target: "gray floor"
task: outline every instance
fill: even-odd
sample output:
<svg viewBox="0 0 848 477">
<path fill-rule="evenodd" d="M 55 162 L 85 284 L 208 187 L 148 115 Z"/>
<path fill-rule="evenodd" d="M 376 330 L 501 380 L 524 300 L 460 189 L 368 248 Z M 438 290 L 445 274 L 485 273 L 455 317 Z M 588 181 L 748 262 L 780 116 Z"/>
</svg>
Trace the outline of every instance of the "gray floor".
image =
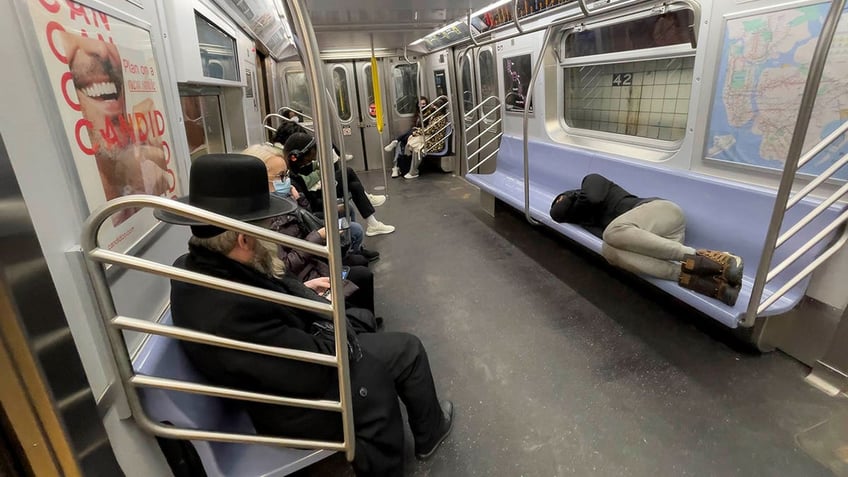
<svg viewBox="0 0 848 477">
<path fill-rule="evenodd" d="M 477 189 L 448 174 L 429 173 L 413 181 L 391 180 L 389 201 L 377 210 L 378 219 L 398 227 L 394 234 L 366 239 L 369 247 L 381 251 L 382 259 L 375 264 L 378 313 L 386 318 L 386 329 L 416 333 L 426 344 L 440 396 L 454 401 L 458 413 L 453 433 L 430 462 L 419 463 L 409 456 L 407 470 L 409 476 L 677 476 L 809 476 L 832 475 L 796 445 L 795 435 L 834 416 L 848 413 L 848 400 L 830 398 L 802 382 L 807 369 L 782 353 L 757 354 L 740 345 L 721 327 L 631 276 L 608 267 L 601 259 L 545 229 L 531 226 L 519 215 L 504 207 L 494 220 L 479 209 Z M 305 475 L 350 475 L 342 460 L 333 458 L 308 470 Z M 369 173 L 362 180 L 377 186 L 383 180 L 379 174 Z"/>
</svg>

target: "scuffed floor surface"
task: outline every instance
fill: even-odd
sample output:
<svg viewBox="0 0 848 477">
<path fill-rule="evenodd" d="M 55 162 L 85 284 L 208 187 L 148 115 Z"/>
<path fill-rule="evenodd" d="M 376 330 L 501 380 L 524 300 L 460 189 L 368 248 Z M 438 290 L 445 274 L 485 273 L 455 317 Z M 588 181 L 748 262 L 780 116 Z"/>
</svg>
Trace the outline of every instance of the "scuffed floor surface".
<svg viewBox="0 0 848 477">
<path fill-rule="evenodd" d="M 454 401 L 457 415 L 453 433 L 429 462 L 416 462 L 408 441 L 407 476 L 433 476 L 829 476 L 831 472 L 806 454 L 796 442 L 796 435 L 848 409 L 848 400 L 828 397 L 802 382 L 807 368 L 779 352 L 760 354 L 746 350 L 724 329 L 631 276 L 608 267 L 603 260 L 543 228 L 529 225 L 522 216 L 503 206 L 494 220 L 479 209 L 477 189 L 457 177 L 432 173 L 413 181 L 390 179 L 390 199 L 376 211 L 378 219 L 398 227 L 394 234 L 368 238 L 366 246 L 381 251 L 382 259 L 375 264 L 378 313 L 386 318 L 386 330 L 412 332 L 426 344 L 440 396 Z M 299 473 L 304 476 L 354 475 L 338 455 Z M 363 180 L 373 186 L 383 182 L 380 172 L 363 174 Z"/>
</svg>

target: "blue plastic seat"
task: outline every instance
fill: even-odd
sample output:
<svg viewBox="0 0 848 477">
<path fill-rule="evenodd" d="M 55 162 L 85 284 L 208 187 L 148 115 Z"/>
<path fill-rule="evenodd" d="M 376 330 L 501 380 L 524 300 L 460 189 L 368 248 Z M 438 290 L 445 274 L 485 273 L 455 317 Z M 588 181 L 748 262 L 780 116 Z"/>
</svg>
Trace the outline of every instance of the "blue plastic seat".
<svg viewBox="0 0 848 477">
<path fill-rule="evenodd" d="M 683 288 L 675 282 L 648 277 L 642 277 L 677 298 L 730 327 L 735 328 L 747 309 L 754 278 L 758 267 L 775 199 L 775 191 L 751 185 L 732 182 L 687 171 L 671 170 L 658 165 L 566 146 L 530 141 L 528 150 L 530 161 L 530 211 L 532 217 L 597 253 L 601 252 L 602 241 L 581 227 L 569 224 L 557 224 L 549 216 L 551 202 L 562 191 L 579 188 L 583 177 L 590 173 L 601 174 L 638 196 L 664 198 L 677 203 L 687 216 L 686 244 L 692 247 L 731 251 L 742 256 L 745 263 L 745 275 L 738 301 L 733 307 Z M 524 210 L 523 145 L 521 137 L 503 136 L 497 158 L 497 170 L 491 174 L 467 174 L 467 180 L 513 207 Z M 776 251 L 772 265 L 777 264 L 838 216 L 843 207 L 832 206 Z M 820 254 L 827 246 L 827 238 L 814 247 L 767 285 L 762 298 L 768 297 Z M 792 309 L 803 297 L 810 278 L 802 281 L 765 311 L 762 316 L 776 315 Z M 815 200 L 803 200 L 787 212 L 783 229 L 787 229 L 818 205 Z"/>
<path fill-rule="evenodd" d="M 201 441 L 192 441 L 209 477 L 266 477 L 287 475 L 331 455 L 333 451 L 321 450 L 302 450 L 272 446 Z M 140 391 L 143 406 L 151 418 L 159 422 L 169 422 L 177 427 L 249 434 L 257 434 L 247 414 L 236 402 L 209 396 L 143 387 Z M 177 340 L 152 334 L 132 364 L 137 374 L 209 384 L 193 367 L 183 352 Z M 162 324 L 172 324 L 169 312 L 163 319 Z"/>
</svg>

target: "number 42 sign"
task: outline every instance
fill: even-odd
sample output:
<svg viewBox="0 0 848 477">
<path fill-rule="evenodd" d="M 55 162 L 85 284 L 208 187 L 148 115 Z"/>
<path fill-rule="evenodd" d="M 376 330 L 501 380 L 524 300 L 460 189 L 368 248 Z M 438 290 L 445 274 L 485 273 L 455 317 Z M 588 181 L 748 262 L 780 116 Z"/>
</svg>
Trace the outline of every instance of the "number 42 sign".
<svg viewBox="0 0 848 477">
<path fill-rule="evenodd" d="M 631 86 L 632 82 L 633 74 L 631 73 L 614 73 L 612 76 L 612 86 Z"/>
</svg>

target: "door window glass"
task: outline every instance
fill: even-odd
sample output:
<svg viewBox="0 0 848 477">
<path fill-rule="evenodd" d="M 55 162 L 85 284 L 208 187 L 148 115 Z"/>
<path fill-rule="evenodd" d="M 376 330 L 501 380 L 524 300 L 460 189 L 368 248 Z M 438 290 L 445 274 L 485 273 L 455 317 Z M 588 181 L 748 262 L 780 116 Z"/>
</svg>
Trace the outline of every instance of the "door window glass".
<svg viewBox="0 0 848 477">
<path fill-rule="evenodd" d="M 371 65 L 366 65 L 364 69 L 364 73 L 366 85 L 367 100 L 368 108 L 368 113 L 371 118 L 376 118 L 376 107 L 374 91 L 373 86 Z"/>
<path fill-rule="evenodd" d="M 470 54 L 468 54 L 463 62 L 461 77 L 462 89 L 462 98 L 465 111 L 471 110 L 475 105 L 473 94 L 473 80 L 471 70 L 471 62 Z"/>
<path fill-rule="evenodd" d="M 335 95 L 335 101 L 340 121 L 349 121 L 352 116 L 350 104 L 350 98 L 348 86 L 346 70 L 342 67 L 335 67 L 332 71 Z"/>
<path fill-rule="evenodd" d="M 301 71 L 295 72 L 287 72 L 285 76 L 289 103 L 287 106 L 308 116 L 312 116 L 312 109 L 310 97 L 306 80 L 305 73 Z"/>
<path fill-rule="evenodd" d="M 417 108 L 418 86 L 418 66 L 416 62 L 415 64 L 404 64 L 396 65 L 392 71 L 395 99 L 395 109 L 398 114 L 410 116 L 416 112 Z"/>
</svg>

